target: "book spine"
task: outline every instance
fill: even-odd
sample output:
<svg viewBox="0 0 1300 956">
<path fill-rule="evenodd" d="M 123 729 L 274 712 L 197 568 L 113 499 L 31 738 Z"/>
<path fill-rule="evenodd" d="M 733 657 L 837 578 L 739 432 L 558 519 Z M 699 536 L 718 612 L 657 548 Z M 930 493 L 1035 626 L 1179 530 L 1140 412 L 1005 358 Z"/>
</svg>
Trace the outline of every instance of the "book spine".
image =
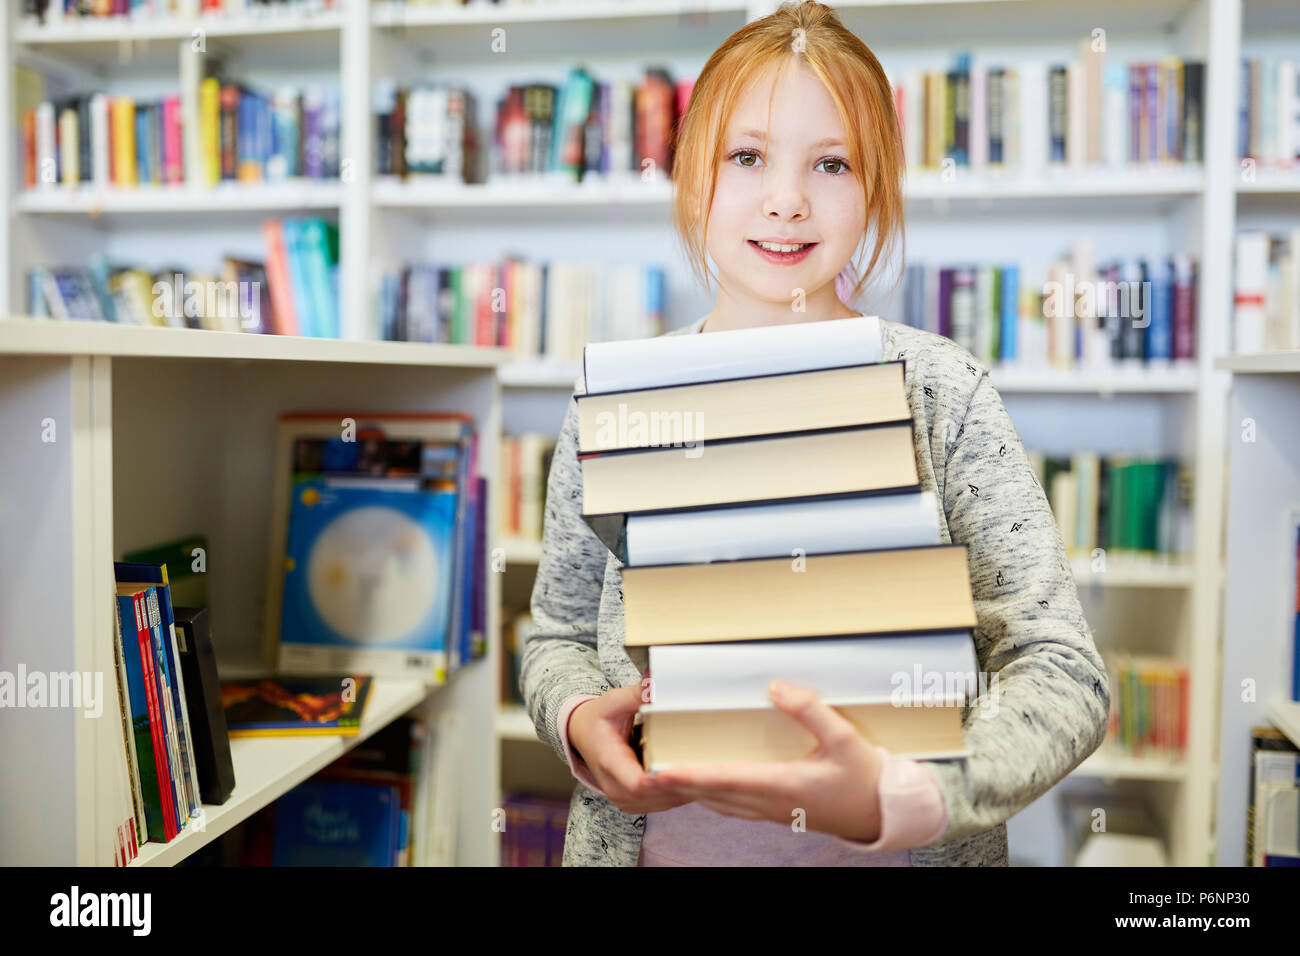
<svg viewBox="0 0 1300 956">
<path fill-rule="evenodd" d="M 178 832 L 174 811 L 171 780 L 167 762 L 163 723 L 157 689 L 157 680 L 153 664 L 153 656 L 146 617 L 144 592 L 133 596 L 138 642 L 148 708 L 150 729 L 164 831 L 163 842 L 169 842 Z"/>
</svg>

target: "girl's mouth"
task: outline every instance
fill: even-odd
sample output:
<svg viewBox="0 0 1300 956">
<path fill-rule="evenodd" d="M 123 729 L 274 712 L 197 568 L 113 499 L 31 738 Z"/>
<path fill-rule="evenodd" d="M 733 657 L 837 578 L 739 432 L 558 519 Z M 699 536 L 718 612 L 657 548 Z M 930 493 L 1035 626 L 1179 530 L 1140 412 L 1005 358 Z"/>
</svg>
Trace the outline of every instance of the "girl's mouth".
<svg viewBox="0 0 1300 956">
<path fill-rule="evenodd" d="M 775 249 L 765 248 L 756 241 L 748 239 L 748 244 L 761 256 L 770 262 L 786 265 L 794 264 L 803 261 L 818 243 L 811 243 L 803 244 L 794 251 L 779 251 Z M 792 244 L 767 244 L 771 245 L 780 245 L 788 249 Z"/>
</svg>

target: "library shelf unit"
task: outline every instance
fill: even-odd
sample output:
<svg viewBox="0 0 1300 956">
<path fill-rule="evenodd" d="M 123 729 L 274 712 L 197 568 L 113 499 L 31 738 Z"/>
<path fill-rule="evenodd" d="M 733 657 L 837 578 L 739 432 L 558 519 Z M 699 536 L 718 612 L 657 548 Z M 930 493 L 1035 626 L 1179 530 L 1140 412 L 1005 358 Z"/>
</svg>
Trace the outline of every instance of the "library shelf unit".
<svg viewBox="0 0 1300 956">
<path fill-rule="evenodd" d="M 1216 366 L 1232 374 L 1228 437 L 1227 580 L 1224 616 L 1220 748 L 1223 771 L 1219 781 L 1217 862 L 1221 865 L 1243 866 L 1250 773 L 1250 729 L 1271 722 L 1295 741 L 1300 741 L 1300 703 L 1290 700 L 1294 658 L 1295 541 L 1287 526 L 1289 512 L 1300 514 L 1300 422 L 1295 413 L 1300 406 L 1300 350 L 1221 357 Z"/>
<path fill-rule="evenodd" d="M 250 84 L 337 83 L 342 91 L 341 155 L 355 160 L 348 181 L 254 188 L 239 195 L 85 195 L 62 197 L 0 189 L 0 306 L 23 311 L 23 270 L 103 252 L 119 258 L 211 269 L 215 250 L 259 259 L 262 215 L 310 211 L 337 220 L 340 232 L 339 302 L 345 339 L 372 339 L 371 282 L 376 268 L 407 260 L 468 261 L 536 249 L 547 257 L 664 263 L 669 276 L 668 325 L 678 326 L 708 311 L 670 237 L 668 184 L 635 180 L 567 186 L 537 181 L 458 187 L 435 181 L 393 181 L 375 175 L 371 93 L 376 81 L 458 80 L 476 92 L 481 128 L 505 85 L 527 77 L 559 83 L 570 65 L 581 61 L 603 77 L 633 77 L 646 65 L 664 65 L 676 76 L 693 76 L 725 36 L 775 6 L 774 0 L 593 0 L 458 9 L 340 0 L 337 10 L 293 24 L 252 16 L 159 24 L 21 23 L 15 4 L 0 22 L 0 45 L 20 64 L 82 89 L 172 89 L 197 75 L 190 47 L 196 25 Z M 988 63 L 1072 59 L 1079 41 L 1105 27 L 1112 57 L 1130 61 L 1169 54 L 1204 60 L 1207 68 L 1203 165 L 1184 168 L 1050 169 L 1002 176 L 959 171 L 949 180 L 915 168 L 906 177 L 909 261 L 957 261 L 996 247 L 998 256 L 1040 267 L 1084 235 L 1104 254 L 1151 255 L 1187 250 L 1201 262 L 1196 367 L 1109 371 L 998 368 L 991 372 L 1026 446 L 1061 455 L 1080 450 L 1173 454 L 1193 464 L 1195 493 L 1191 567 L 1139 569 L 1114 562 L 1103 576 L 1076 566 L 1086 610 L 1101 648 L 1126 647 L 1136 635 L 1144 651 L 1181 657 L 1192 672 L 1191 728 L 1184 769 L 1173 775 L 1128 768 L 1156 806 L 1177 864 L 1202 864 L 1210 857 L 1214 783 L 1213 740 L 1222 572 L 1220 541 L 1227 376 L 1211 363 L 1227 350 L 1234 215 L 1251 205 L 1300 196 L 1300 176 L 1261 171 L 1255 182 L 1241 183 L 1235 155 L 1238 64 L 1245 35 L 1300 34 L 1292 4 L 1282 0 L 1127 0 L 841 0 L 831 3 L 891 71 L 946 66 L 955 50 L 970 50 Z M 577 364 L 507 361 L 500 369 L 502 423 L 510 433 L 557 430 Z M 507 569 L 500 590 L 526 603 L 535 551 L 506 541 Z M 501 736 L 503 764 L 549 761 L 554 787 L 573 788 L 565 767 L 543 748 Z M 137 370 L 150 363 L 241 367 L 237 358 L 163 360 L 99 356 Z M 0 126 L 15 130 L 15 70 L 0 74 Z M 867 314 L 900 315 L 897 300 L 856 302 Z M 304 359 L 303 368 L 345 368 L 322 352 Z M 504 29 L 510 56 L 488 56 L 492 35 Z M 255 360 L 287 367 L 298 360 Z M 112 389 L 130 389 L 119 373 Z"/>
<path fill-rule="evenodd" d="M 223 675 L 245 674 L 268 663 L 260 637 L 274 469 L 274 439 L 278 414 L 292 410 L 420 411 L 464 410 L 478 422 L 480 465 L 490 475 L 495 465 L 501 408 L 496 366 L 504 356 L 500 349 L 298 338 L 16 318 L 0 319 L 0 439 L 6 450 L 0 480 L 0 644 L 6 670 L 22 663 L 28 671 L 113 673 L 112 561 L 132 549 L 197 532 L 208 537 L 208 589 L 218 666 Z M 489 814 L 499 803 L 496 741 L 498 640 L 492 639 L 486 655 L 436 686 L 409 679 L 378 678 L 357 737 L 235 739 L 232 743 L 237 785 L 231 799 L 167 844 L 145 844 L 135 865 L 172 865 L 241 821 L 403 713 L 457 713 L 463 737 L 458 785 L 457 862 L 495 866 L 498 852 Z M 7 709 L 0 741 L 0 801 L 6 809 L 0 832 L 4 863 L 85 864 L 106 863 L 108 822 L 96 816 L 121 766 L 121 743 L 111 747 L 113 714 L 89 720 L 73 709 Z M 496 634 L 499 575 L 487 574 L 488 634 Z"/>
</svg>

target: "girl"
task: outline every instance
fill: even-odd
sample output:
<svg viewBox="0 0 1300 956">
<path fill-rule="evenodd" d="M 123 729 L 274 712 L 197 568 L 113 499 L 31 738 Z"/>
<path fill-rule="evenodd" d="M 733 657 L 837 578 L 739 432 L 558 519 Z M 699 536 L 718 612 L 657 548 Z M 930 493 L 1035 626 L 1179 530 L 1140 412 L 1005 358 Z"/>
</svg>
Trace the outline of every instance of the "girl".
<svg viewBox="0 0 1300 956">
<path fill-rule="evenodd" d="M 644 649 L 624 649 L 620 563 L 583 523 L 580 472 L 575 454 L 576 404 L 571 400 L 549 474 L 541 561 L 531 601 L 535 631 L 523 650 L 520 687 L 537 730 L 577 776 L 567 830 L 564 865 L 850 864 L 855 865 L 1007 865 L 1005 820 L 1050 788 L 1101 744 L 1107 725 L 1109 693 L 1104 667 L 1091 639 L 1056 523 L 998 394 L 971 355 L 944 337 L 881 320 L 883 360 L 903 359 L 921 484 L 942 502 L 942 541 L 967 544 L 978 625 L 973 633 L 977 658 L 995 692 L 979 697 L 964 713 L 967 760 L 917 761 L 893 756 L 859 736 L 848 722 L 808 690 L 773 682 L 772 701 L 814 733 L 819 745 L 805 760 L 775 764 L 679 769 L 648 776 L 628 743 L 634 716 L 643 700 Z M 752 326 L 842 319 L 859 314 L 847 306 L 902 235 L 903 157 L 890 86 L 876 58 L 827 6 L 807 0 L 744 26 L 713 54 L 699 76 L 676 143 L 674 219 L 694 266 L 707 283 L 706 249 L 717 267 L 719 292 L 713 311 L 675 334 L 703 334 Z M 868 240 L 872 251 L 862 278 L 853 286 L 851 257 Z M 798 255 L 772 253 L 762 243 L 803 244 Z"/>
</svg>

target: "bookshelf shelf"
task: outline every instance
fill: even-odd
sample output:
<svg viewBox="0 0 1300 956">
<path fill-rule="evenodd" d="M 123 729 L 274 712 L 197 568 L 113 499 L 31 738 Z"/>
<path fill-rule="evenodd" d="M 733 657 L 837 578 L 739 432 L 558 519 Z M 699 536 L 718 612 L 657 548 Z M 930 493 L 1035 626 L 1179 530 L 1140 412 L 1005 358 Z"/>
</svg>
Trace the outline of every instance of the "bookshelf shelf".
<svg viewBox="0 0 1300 956">
<path fill-rule="evenodd" d="M 1251 195 L 1300 196 L 1300 168 L 1290 170 L 1260 170 L 1252 181 L 1237 180 L 1236 187 L 1238 194 Z"/>
<path fill-rule="evenodd" d="M 1092 570 L 1092 561 L 1087 557 L 1072 558 L 1072 566 L 1077 584 L 1080 588 L 1095 586 L 1141 588 L 1191 588 L 1195 582 L 1195 568 L 1190 561 L 1145 560 L 1136 558 L 1109 558 L 1106 571 L 1097 573 Z"/>
<path fill-rule="evenodd" d="M 1228 371 L 1237 374 L 1287 374 L 1300 373 L 1300 350 L 1284 350 L 1271 352 L 1225 356 L 1215 360 L 1214 367 L 1218 370 Z"/>
<path fill-rule="evenodd" d="M 499 179 L 482 184 L 467 185 L 448 182 L 438 177 L 411 178 L 404 181 L 387 177 L 375 178 L 371 192 L 373 205 L 380 208 L 423 208 L 427 209 L 549 207 L 565 209 L 604 209 L 612 205 L 659 206 L 667 207 L 671 197 L 671 185 L 663 181 L 644 182 L 634 177 L 575 183 L 567 179 L 541 176 L 530 176 L 512 180 Z"/>
<path fill-rule="evenodd" d="M 338 31 L 342 24 L 342 15 L 336 11 L 310 12 L 284 11 L 260 16 L 201 16 L 193 19 L 173 18 L 118 18 L 70 17 L 50 23 L 21 22 L 15 31 L 14 39 L 17 44 L 38 47 L 60 44 L 108 44 L 144 40 L 174 40 L 191 38 L 196 28 L 213 37 L 260 36 L 313 31 Z"/>
<path fill-rule="evenodd" d="M 502 705 L 498 713 L 496 723 L 497 734 L 500 739 L 538 743 L 539 739 L 532 721 L 523 707 L 518 705 Z"/>
<path fill-rule="evenodd" d="M 178 186 L 146 186 L 130 189 L 106 189 L 57 187 L 25 191 L 16 196 L 14 205 L 17 212 L 37 214 L 98 215 L 102 213 L 163 213 L 180 215 L 211 212 L 264 212 L 338 209 L 342 199 L 342 187 L 335 182 L 256 185 L 229 184 L 207 189 Z"/>
<path fill-rule="evenodd" d="M 503 540 L 498 545 L 504 549 L 507 564 L 535 565 L 540 562 L 542 554 L 542 541 L 536 540 L 513 538 Z"/>
<path fill-rule="evenodd" d="M 1190 363 L 1177 363 L 1166 366 L 1105 368 L 1096 370 L 1083 368 L 1061 369 L 1032 367 L 996 366 L 990 369 L 990 377 L 995 387 L 1001 392 L 1064 393 L 1193 393 L 1197 390 L 1199 375 L 1197 367 Z"/>
<path fill-rule="evenodd" d="M 1122 755 L 1112 755 L 1100 749 L 1082 762 L 1072 773 L 1076 776 L 1093 778 L 1174 782 L 1186 781 L 1189 773 L 1187 763 L 1151 758 L 1140 758 Z"/>
<path fill-rule="evenodd" d="M 506 358 L 505 350 L 468 346 L 326 339 L 68 321 L 16 317 L 0 320 L 0 354 L 37 355 L 91 355 L 128 357 L 221 359 L 225 360 L 452 367 L 490 369 Z"/>
<path fill-rule="evenodd" d="M 377 3 L 372 5 L 371 22 L 376 27 L 441 27 L 466 25 L 551 22 L 575 22 L 616 18 L 673 18 L 710 13 L 744 13 L 748 5 L 740 0 L 680 0 L 674 3 L 665 3 L 660 0 L 590 0 L 581 3 L 574 0 L 561 0 L 547 4 L 524 4 L 459 8 L 450 6 L 410 7 L 402 3 Z"/>
<path fill-rule="evenodd" d="M 168 844 L 146 843 L 131 866 L 172 866 L 249 817 L 423 701 L 434 688 L 421 682 L 379 678 L 374 680 L 359 734 L 353 736 L 236 738 L 230 742 L 237 786 L 225 804 L 205 807 L 202 829 L 188 827 Z"/>
<path fill-rule="evenodd" d="M 580 361 L 511 361 L 499 367 L 499 378 L 503 387 L 514 388 L 552 388 L 572 390 L 577 380 L 582 375 L 582 365 Z"/>
<path fill-rule="evenodd" d="M 1292 743 L 1300 748 L 1300 702 L 1280 699 L 1273 699 L 1268 702 L 1268 714 L 1269 718 L 1279 730 L 1286 734 Z"/>
</svg>

